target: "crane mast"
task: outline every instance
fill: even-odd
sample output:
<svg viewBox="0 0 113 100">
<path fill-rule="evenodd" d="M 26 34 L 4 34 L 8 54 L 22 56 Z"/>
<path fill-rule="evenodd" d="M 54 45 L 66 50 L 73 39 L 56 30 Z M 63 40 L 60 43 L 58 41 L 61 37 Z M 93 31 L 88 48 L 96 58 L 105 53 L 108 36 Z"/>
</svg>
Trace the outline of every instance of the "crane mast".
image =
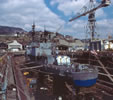
<svg viewBox="0 0 113 100">
<path fill-rule="evenodd" d="M 94 36 L 96 32 L 95 29 L 96 25 L 95 27 L 96 20 L 95 15 L 95 11 L 93 11 L 89 13 L 88 18 L 88 28 L 89 32 L 91 35 L 91 40 L 94 40 L 95 39 Z M 90 6 L 92 9 L 95 5 L 94 4 L 94 0 L 90 0 Z"/>
<path fill-rule="evenodd" d="M 32 29 L 32 41 L 34 41 L 34 40 L 35 36 L 34 38 L 35 34 L 35 22 L 33 22 Z"/>
<path fill-rule="evenodd" d="M 88 32 L 89 33 L 91 34 L 91 40 L 94 40 L 95 39 L 95 35 L 96 31 L 95 30 L 96 26 L 95 22 L 96 24 L 95 11 L 100 8 L 109 6 L 110 4 L 110 0 L 101 0 L 101 2 L 97 4 L 96 4 L 95 0 L 90 0 L 89 3 L 89 5 L 85 5 L 83 8 L 84 10 L 78 13 L 77 14 L 76 16 L 69 20 L 70 22 L 75 20 L 83 16 L 87 16 L 85 15 L 89 14 L 88 17 L 88 28 L 87 26 L 88 30 L 87 28 Z"/>
</svg>

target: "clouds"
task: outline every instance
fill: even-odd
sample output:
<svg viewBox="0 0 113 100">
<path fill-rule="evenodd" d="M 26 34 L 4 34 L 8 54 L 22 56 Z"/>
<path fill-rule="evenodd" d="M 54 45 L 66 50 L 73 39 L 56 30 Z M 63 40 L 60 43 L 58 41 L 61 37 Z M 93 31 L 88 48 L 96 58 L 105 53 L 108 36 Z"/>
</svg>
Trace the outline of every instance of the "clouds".
<svg viewBox="0 0 113 100">
<path fill-rule="evenodd" d="M 66 23 L 66 24 L 62 30 L 59 32 L 64 33 L 66 33 L 63 35 L 67 34 L 65 35 L 70 35 L 76 38 L 85 38 L 85 32 L 86 34 L 85 29 L 86 24 L 87 26 L 87 19 L 86 21 L 84 20 L 77 20 L 72 22 Z"/>
<path fill-rule="evenodd" d="M 55 27 L 59 26 L 59 24 L 64 24 L 65 22 L 59 18 L 60 17 L 53 12 L 52 13 L 45 4 L 43 0 L 20 0 L 22 1 L 18 0 L 6 0 L 0 4 L 0 14 L 3 16 L 0 16 L 0 24 L 2 25 L 19 26 L 21 27 L 29 30 L 31 23 L 32 25 L 33 20 L 35 20 L 37 25 L 38 25 L 39 30 L 41 30 L 42 29 L 44 25 L 49 27 L 49 29 L 50 27 L 52 31 L 53 30 L 57 29 Z"/>
<path fill-rule="evenodd" d="M 57 15 L 57 13 L 51 10 L 48 6 L 44 1 L 44 0 L 6 0 L 0 0 L 0 25 L 4 25 L 20 27 L 25 29 L 26 30 L 31 30 L 31 26 L 33 22 L 34 19 L 35 21 L 37 26 L 36 27 L 37 30 L 43 30 L 45 25 L 47 30 L 54 31 L 54 32 L 61 26 L 65 26 L 58 31 L 63 34 L 68 34 L 78 38 L 84 38 L 85 34 L 85 30 L 84 28 L 87 24 L 87 20 L 82 18 L 77 20 L 73 22 L 67 23 L 65 19 L 65 17 L 69 19 L 79 11 L 89 0 L 49 0 L 50 6 L 54 6 L 57 5 L 56 9 L 58 9 L 55 11 L 60 11 L 64 14 L 61 20 L 61 16 L 63 15 Z M 113 22 L 111 18 L 111 20 L 106 18 L 107 15 L 103 9 L 100 9 L 96 11 L 96 18 L 100 18 L 101 19 L 97 22 L 100 30 L 101 30 L 101 33 L 106 33 L 110 30 L 112 29 L 110 25 L 111 24 L 111 26 Z M 108 24 L 109 22 L 110 24 Z M 106 28 L 107 26 L 107 30 Z"/>
<path fill-rule="evenodd" d="M 108 38 L 106 36 L 110 35 L 109 34 L 113 36 L 113 30 L 112 32 L 113 26 L 113 19 L 105 19 L 97 21 L 98 31 L 101 37 L 104 38 Z"/>
<path fill-rule="evenodd" d="M 78 9 L 82 8 L 82 6 L 89 0 L 52 0 L 51 3 L 51 5 L 53 5 L 57 3 L 58 5 L 59 3 L 58 9 L 63 12 L 65 12 L 63 13 L 67 16 L 73 14 L 75 14 L 80 10 Z"/>
<path fill-rule="evenodd" d="M 81 9 L 84 5 L 89 6 L 88 2 L 90 1 L 88 0 L 51 0 L 51 4 L 53 7 L 56 3 L 58 6 L 58 10 L 62 11 L 63 12 L 65 16 L 72 16 L 76 14 L 81 11 Z M 111 31 L 113 27 L 109 24 L 107 24 L 111 21 L 113 24 L 112 19 L 106 18 L 110 15 L 107 15 L 110 13 L 105 12 L 103 8 L 96 10 L 96 14 L 95 16 L 97 20 L 97 33 L 101 33 L 99 34 L 103 37 L 105 37 L 106 33 L 110 33 L 110 29 Z M 83 34 L 85 34 L 85 30 L 86 31 L 84 27 L 87 25 L 88 21 L 85 19 L 86 20 L 80 19 L 78 19 L 76 20 L 70 24 L 70 28 L 69 26 L 70 29 L 67 29 L 65 30 L 69 32 L 73 34 L 71 35 L 75 35 L 81 38 L 81 36 L 83 37 L 82 33 Z M 85 18 L 88 17 L 87 15 Z M 112 30 L 111 33 L 113 34 Z M 110 1 L 113 2 L 113 0 Z"/>
<path fill-rule="evenodd" d="M 74 15 L 75 15 L 79 12 L 82 12 L 84 10 L 82 8 L 86 6 L 89 7 L 90 7 L 89 2 L 89 0 L 51 0 L 51 5 L 54 6 L 56 4 L 58 4 L 58 10 L 62 11 L 63 12 L 65 16 Z M 106 15 L 106 14 L 103 9 L 100 9 L 96 11 L 96 17 L 105 17 Z"/>
<path fill-rule="evenodd" d="M 103 9 L 100 9 L 96 10 L 96 11 L 95 15 L 96 13 L 95 17 L 98 18 L 103 18 L 107 17 L 107 15 L 104 11 Z"/>
</svg>

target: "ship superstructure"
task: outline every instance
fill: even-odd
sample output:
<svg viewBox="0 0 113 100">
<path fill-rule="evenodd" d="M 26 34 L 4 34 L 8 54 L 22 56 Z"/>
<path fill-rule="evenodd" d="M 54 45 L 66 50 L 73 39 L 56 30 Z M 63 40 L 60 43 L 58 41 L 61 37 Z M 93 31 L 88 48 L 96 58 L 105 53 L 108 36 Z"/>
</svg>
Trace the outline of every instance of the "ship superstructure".
<svg viewBox="0 0 113 100">
<path fill-rule="evenodd" d="M 26 51 L 27 56 L 31 59 L 29 60 L 31 60 L 35 61 L 38 65 L 42 65 L 42 67 L 38 69 L 44 72 L 51 73 L 55 75 L 62 76 L 60 77 L 65 77 L 65 76 L 70 78 L 72 79 L 75 86 L 86 87 L 91 86 L 95 84 L 98 77 L 98 71 L 96 66 L 94 66 L 86 64 L 72 63 L 71 58 L 65 54 L 58 54 L 60 53 L 56 51 L 58 51 L 53 43 L 49 41 L 37 42 L 32 41 L 28 47 Z"/>
</svg>

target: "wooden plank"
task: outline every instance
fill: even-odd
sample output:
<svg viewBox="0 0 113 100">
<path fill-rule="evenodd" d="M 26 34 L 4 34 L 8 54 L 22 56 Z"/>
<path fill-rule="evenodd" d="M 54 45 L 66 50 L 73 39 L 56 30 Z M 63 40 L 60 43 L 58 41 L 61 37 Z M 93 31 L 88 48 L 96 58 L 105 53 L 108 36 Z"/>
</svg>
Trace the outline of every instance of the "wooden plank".
<svg viewBox="0 0 113 100">
<path fill-rule="evenodd" d="M 105 67 L 107 69 L 113 70 L 113 68 Z M 104 68 L 100 66 L 100 67 L 97 68 Z"/>
<path fill-rule="evenodd" d="M 113 85 L 113 83 L 111 82 L 104 81 L 99 79 L 98 82 L 103 83 L 110 84 L 108 85 Z"/>
<path fill-rule="evenodd" d="M 99 72 L 100 75 L 108 76 L 108 74 L 101 73 Z M 112 77 L 113 77 L 113 75 L 109 75 Z"/>
<path fill-rule="evenodd" d="M 65 82 L 65 84 L 68 90 L 74 95 L 76 95 L 75 91 L 74 93 L 73 90 L 70 85 L 69 86 L 67 82 Z"/>
<path fill-rule="evenodd" d="M 44 66 L 42 65 L 40 66 L 29 67 L 21 68 L 20 70 L 30 69 L 41 68 Z"/>
<path fill-rule="evenodd" d="M 108 78 L 113 82 L 113 77 L 112 79 L 111 75 L 106 68 L 99 59 L 97 55 L 94 55 L 98 62 L 107 74 Z"/>
</svg>

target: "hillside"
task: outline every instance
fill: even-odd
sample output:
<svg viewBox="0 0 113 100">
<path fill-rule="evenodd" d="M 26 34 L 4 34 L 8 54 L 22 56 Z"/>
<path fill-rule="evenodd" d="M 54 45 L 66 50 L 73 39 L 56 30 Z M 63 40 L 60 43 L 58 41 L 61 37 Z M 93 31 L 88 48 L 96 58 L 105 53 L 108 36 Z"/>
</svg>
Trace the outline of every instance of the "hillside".
<svg viewBox="0 0 113 100">
<path fill-rule="evenodd" d="M 26 31 L 21 28 L 15 27 L 4 26 L 0 26 L 0 35 L 12 35 L 18 33 L 22 33 Z"/>
</svg>

